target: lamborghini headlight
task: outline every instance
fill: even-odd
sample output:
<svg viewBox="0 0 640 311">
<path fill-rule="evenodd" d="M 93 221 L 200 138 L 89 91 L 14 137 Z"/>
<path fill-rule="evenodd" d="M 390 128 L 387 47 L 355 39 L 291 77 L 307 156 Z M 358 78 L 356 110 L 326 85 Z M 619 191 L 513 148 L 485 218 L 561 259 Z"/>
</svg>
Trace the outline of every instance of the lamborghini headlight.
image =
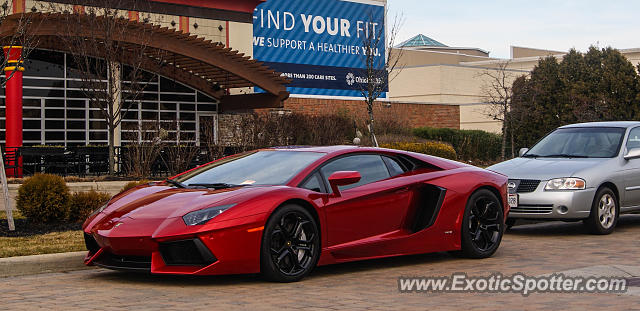
<svg viewBox="0 0 640 311">
<path fill-rule="evenodd" d="M 103 211 L 105 210 L 108 205 L 108 203 L 105 204 L 99 208 L 93 211 L 88 217 L 88 218 L 92 218 Z"/>
<path fill-rule="evenodd" d="M 555 178 L 557 179 L 552 179 L 548 181 L 545 187 L 545 190 L 581 190 L 586 188 L 586 183 L 584 179 L 578 178 Z"/>
<path fill-rule="evenodd" d="M 237 204 L 230 204 L 228 205 L 217 206 L 191 212 L 183 216 L 183 220 L 187 226 L 202 225 L 206 223 L 210 220 L 219 215 L 228 209 L 236 205 Z"/>
</svg>

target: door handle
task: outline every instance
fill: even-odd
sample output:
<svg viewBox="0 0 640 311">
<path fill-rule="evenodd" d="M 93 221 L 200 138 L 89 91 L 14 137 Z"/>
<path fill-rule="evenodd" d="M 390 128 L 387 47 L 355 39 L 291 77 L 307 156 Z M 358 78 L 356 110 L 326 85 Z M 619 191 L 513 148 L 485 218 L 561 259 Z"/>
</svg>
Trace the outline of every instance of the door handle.
<svg viewBox="0 0 640 311">
<path fill-rule="evenodd" d="M 409 187 L 404 187 L 402 188 L 398 189 L 393 193 L 397 194 L 400 194 L 405 193 L 409 191 Z"/>
</svg>

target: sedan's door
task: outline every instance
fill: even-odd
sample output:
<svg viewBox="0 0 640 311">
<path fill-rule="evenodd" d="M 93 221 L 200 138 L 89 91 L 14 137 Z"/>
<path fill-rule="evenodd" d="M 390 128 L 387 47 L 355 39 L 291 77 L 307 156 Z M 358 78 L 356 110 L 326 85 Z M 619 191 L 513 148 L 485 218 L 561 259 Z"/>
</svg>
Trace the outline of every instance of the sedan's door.
<svg viewBox="0 0 640 311">
<path fill-rule="evenodd" d="M 325 210 L 327 224 L 329 247 L 360 240 L 399 230 L 401 227 L 411 200 L 410 185 L 402 182 L 403 178 L 389 178 L 397 173 L 397 168 L 385 162 L 383 156 L 375 154 L 359 154 L 339 158 L 327 164 L 320 169 L 321 178 L 328 184 L 328 179 L 331 174 L 338 171 L 358 171 L 362 177 L 358 183 L 340 187 L 340 196 L 329 195 Z"/>
<path fill-rule="evenodd" d="M 628 160 L 624 160 L 622 171 L 624 177 L 623 181 L 624 185 L 624 192 L 621 199 L 621 207 L 633 207 L 640 206 L 640 157 Z M 626 144 L 626 149 L 629 150 L 640 148 L 640 127 L 636 127 L 630 131 Z"/>
</svg>

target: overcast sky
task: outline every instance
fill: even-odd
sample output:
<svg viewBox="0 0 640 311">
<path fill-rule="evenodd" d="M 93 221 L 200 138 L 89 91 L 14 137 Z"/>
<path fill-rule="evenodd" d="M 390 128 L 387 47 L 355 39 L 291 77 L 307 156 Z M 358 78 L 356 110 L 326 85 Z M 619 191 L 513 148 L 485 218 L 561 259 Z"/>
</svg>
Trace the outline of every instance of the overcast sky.
<svg viewBox="0 0 640 311">
<path fill-rule="evenodd" d="M 391 24 L 396 13 L 404 14 L 404 23 L 399 34 L 398 43 L 420 33 L 450 46 L 475 47 L 489 51 L 492 57 L 509 58 L 511 45 L 564 51 L 574 47 L 584 52 L 591 44 L 603 47 L 610 46 L 621 49 L 628 48 L 640 48 L 640 1 L 634 0 L 555 0 L 512 1 L 496 0 L 483 1 L 459 0 L 388 0 L 389 9 L 388 22 Z"/>
</svg>

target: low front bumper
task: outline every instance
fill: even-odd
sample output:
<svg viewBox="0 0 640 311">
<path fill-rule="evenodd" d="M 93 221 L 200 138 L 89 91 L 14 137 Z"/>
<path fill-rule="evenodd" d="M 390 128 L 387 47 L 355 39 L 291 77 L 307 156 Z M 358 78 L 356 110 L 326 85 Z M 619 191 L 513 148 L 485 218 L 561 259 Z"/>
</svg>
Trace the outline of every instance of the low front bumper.
<svg viewBox="0 0 640 311">
<path fill-rule="evenodd" d="M 192 234 L 161 237 L 139 236 L 130 236 L 122 237 L 110 236 L 111 231 L 85 232 L 85 240 L 89 251 L 85 259 L 85 264 L 98 266 L 111 269 L 152 273 L 153 274 L 178 274 L 209 275 L 259 273 L 259 258 L 262 230 L 254 229 L 262 222 L 252 222 L 248 225 L 244 224 L 211 231 Z"/>
<path fill-rule="evenodd" d="M 534 192 L 526 193 L 519 193 L 519 202 L 518 207 L 512 207 L 509 214 L 509 218 L 536 219 L 564 219 L 568 220 L 577 219 L 584 219 L 589 216 L 596 189 L 592 188 L 574 191 L 544 191 L 544 181 Z"/>
</svg>

